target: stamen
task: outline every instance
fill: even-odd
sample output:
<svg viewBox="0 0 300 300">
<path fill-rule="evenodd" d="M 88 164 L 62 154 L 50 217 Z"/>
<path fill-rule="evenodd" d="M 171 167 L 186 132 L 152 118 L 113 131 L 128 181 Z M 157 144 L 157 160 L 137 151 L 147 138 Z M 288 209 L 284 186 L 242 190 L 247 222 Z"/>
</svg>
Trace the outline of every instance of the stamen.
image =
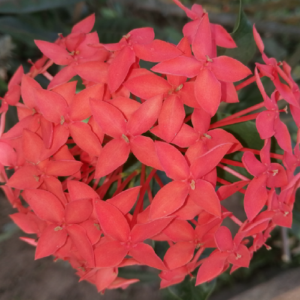
<svg viewBox="0 0 300 300">
<path fill-rule="evenodd" d="M 176 92 L 180 91 L 183 87 L 183 84 L 180 84 L 175 90 Z"/>
<path fill-rule="evenodd" d="M 194 190 L 195 190 L 195 182 L 193 179 L 190 184 L 191 189 Z"/>
<path fill-rule="evenodd" d="M 55 228 L 54 227 L 54 231 L 58 231 L 64 229 L 62 227 L 58 226 Z"/>
<path fill-rule="evenodd" d="M 208 62 L 213 62 L 213 60 L 207 55 L 206 54 L 206 58 Z"/>
<path fill-rule="evenodd" d="M 129 143 L 129 141 L 128 137 L 124 134 L 122 134 L 122 138 L 124 139 L 126 143 Z"/>
</svg>

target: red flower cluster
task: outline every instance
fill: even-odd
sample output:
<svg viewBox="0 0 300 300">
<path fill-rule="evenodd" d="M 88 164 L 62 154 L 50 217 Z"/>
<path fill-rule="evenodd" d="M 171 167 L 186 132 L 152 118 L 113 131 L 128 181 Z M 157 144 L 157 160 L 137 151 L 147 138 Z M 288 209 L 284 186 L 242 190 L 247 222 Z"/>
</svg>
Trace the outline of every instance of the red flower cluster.
<svg viewBox="0 0 300 300">
<path fill-rule="evenodd" d="M 289 132 L 281 119 L 277 102 L 283 99 L 289 104 L 296 123 L 300 128 L 300 91 L 291 76 L 289 66 L 265 55 L 262 40 L 254 27 L 254 37 L 266 64 L 257 64 L 253 75 L 237 86 L 233 85 L 253 73 L 236 59 L 225 56 L 217 56 L 216 47 L 235 48 L 236 44 L 222 26 L 209 23 L 208 14 L 196 3 L 190 11 L 178 1 L 174 0 L 192 20 L 183 27 L 184 36 L 177 46 L 154 38 L 153 28 L 133 29 L 116 44 L 100 44 L 96 31 L 91 33 L 94 23 L 94 14 L 74 26 L 71 33 L 66 37 L 60 36 L 56 42 L 34 41 L 44 56 L 32 65 L 29 73 L 24 74 L 21 66 L 10 81 L 6 95 L 2 98 L 0 136 L 0 179 L 4 183 L 1 187 L 17 212 L 10 216 L 24 232 L 37 235 L 37 239 L 25 237 L 24 241 L 36 246 L 36 259 L 52 255 L 57 259 L 68 260 L 82 280 L 94 283 L 99 291 L 120 287 L 124 288 L 138 280 L 118 278 L 118 268 L 140 264 L 160 269 L 161 288 L 178 283 L 200 266 L 195 284 L 200 284 L 216 277 L 232 265 L 231 271 L 248 266 L 253 253 L 265 244 L 271 230 L 277 225 L 291 227 L 295 193 L 300 181 L 300 175 L 293 175 L 300 161 L 299 138 L 293 153 Z M 221 101 L 230 103 L 238 102 L 237 91 L 253 82 L 257 84 L 264 102 L 211 124 L 211 119 L 216 113 Z M 245 148 L 237 138 L 220 127 L 256 119 L 257 129 L 265 144 L 261 151 Z M 222 201 L 237 192 L 244 194 L 244 204 L 247 220 L 241 221 L 222 206 Z M 4 133 L 6 111 L 10 105 L 17 108 L 19 123 Z M 148 240 L 168 242 L 169 247 L 162 260 L 150 245 Z M 233 239 L 228 227 L 222 226 L 224 218 L 230 218 L 241 227 Z M 275 88 L 270 98 L 266 93 L 261 80 L 261 76 L 268 76 L 273 81 Z M 217 167 L 237 177 L 240 181 L 231 183 L 217 176 Z M 272 136 L 283 150 L 284 156 L 270 152 Z M 223 157 L 237 151 L 244 151 L 242 162 L 234 161 Z M 44 90 L 34 79 L 40 73 L 51 81 Z M 151 69 L 159 75 L 140 67 L 140 60 L 158 63 Z M 64 66 L 54 77 L 46 71 L 53 64 Z M 77 81 L 69 81 L 76 75 L 82 79 L 85 89 L 76 91 Z M 229 166 L 244 167 L 249 173 L 249 178 L 242 175 Z M 170 178 L 170 183 L 163 184 L 158 169 Z M 215 250 L 203 260 L 201 255 L 207 247 Z M 14 169 L 14 173 L 9 178 L 4 169 Z M 159 191 L 153 196 L 153 185 L 161 186 Z M 261 108 L 265 110 L 252 114 L 248 113 Z M 185 113 L 188 106 L 193 113 Z M 274 158 L 284 164 L 274 163 Z M 255 155 L 260 154 L 260 161 Z"/>
</svg>

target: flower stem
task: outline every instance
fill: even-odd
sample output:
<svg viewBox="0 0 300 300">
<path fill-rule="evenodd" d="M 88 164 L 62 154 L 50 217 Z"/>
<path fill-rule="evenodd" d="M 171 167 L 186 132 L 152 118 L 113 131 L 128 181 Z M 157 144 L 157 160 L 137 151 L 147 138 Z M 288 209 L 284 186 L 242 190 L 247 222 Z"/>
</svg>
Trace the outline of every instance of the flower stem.
<svg viewBox="0 0 300 300">
<path fill-rule="evenodd" d="M 219 163 L 217 166 L 221 168 L 229 173 L 242 180 L 244 180 L 249 181 L 250 179 L 235 171 L 230 168 Z"/>
<path fill-rule="evenodd" d="M 249 151 L 255 154 L 256 155 L 260 155 L 260 151 L 255 149 L 247 148 L 240 148 L 242 149 L 237 150 L 242 152 Z M 270 157 L 281 160 L 283 159 L 283 155 L 274 153 L 270 153 Z"/>
<path fill-rule="evenodd" d="M 234 166 L 245 168 L 242 162 L 239 162 L 227 159 L 222 159 L 221 162 L 222 163 Z"/>
<path fill-rule="evenodd" d="M 151 180 L 154 176 L 157 170 L 155 169 L 153 169 L 150 173 L 142 187 L 138 201 L 135 208 L 131 222 L 131 229 L 136 223 L 138 214 L 142 211 L 143 205 L 144 196 L 147 190 L 149 184 Z"/>
<path fill-rule="evenodd" d="M 243 88 L 256 81 L 256 79 L 255 75 L 247 79 L 241 83 L 236 86 L 235 87 L 236 91 L 237 91 Z"/>
<path fill-rule="evenodd" d="M 256 117 L 261 113 L 255 113 L 250 115 L 244 116 L 237 118 L 224 121 L 222 119 L 222 122 L 218 122 L 211 124 L 210 129 L 216 128 L 217 127 L 221 127 L 238 123 L 245 122 L 251 120 L 258 118 Z"/>
<path fill-rule="evenodd" d="M 259 109 L 265 107 L 265 103 L 263 102 L 260 103 L 255 105 L 241 111 L 231 115 L 223 119 L 218 121 L 215 123 L 213 124 L 217 124 L 228 120 L 234 119 L 241 116 L 245 115 L 251 112 Z"/>
<path fill-rule="evenodd" d="M 240 226 L 244 223 L 242 222 L 236 217 L 228 210 L 223 206 L 222 205 L 222 210 L 225 212 L 230 212 L 231 214 L 229 217 L 230 219 L 238 225 Z"/>
</svg>

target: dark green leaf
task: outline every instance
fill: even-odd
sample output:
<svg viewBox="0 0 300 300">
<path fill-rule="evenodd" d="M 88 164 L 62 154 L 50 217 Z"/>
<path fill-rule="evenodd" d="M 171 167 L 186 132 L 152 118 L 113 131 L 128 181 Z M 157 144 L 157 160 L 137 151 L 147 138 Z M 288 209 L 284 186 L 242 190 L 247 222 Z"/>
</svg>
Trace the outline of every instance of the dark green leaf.
<svg viewBox="0 0 300 300">
<path fill-rule="evenodd" d="M 238 17 L 233 31 L 231 34 L 237 45 L 237 48 L 230 49 L 226 49 L 223 54 L 224 55 L 232 57 L 236 59 L 245 64 L 249 62 L 254 55 L 256 51 L 256 45 L 253 37 L 252 26 L 242 8 L 242 0 L 240 2 L 240 8 Z"/>
<path fill-rule="evenodd" d="M 4 14 L 5 13 L 19 14 L 30 13 L 40 11 L 57 8 L 60 7 L 73 5 L 77 3 L 83 1 L 81 0 L 4 0 L 0 1 L 0 13 Z"/>
<path fill-rule="evenodd" d="M 264 143 L 261 139 L 258 132 L 256 128 L 255 122 L 251 121 L 246 121 L 248 122 L 244 122 L 230 125 L 222 127 L 222 128 L 230 133 L 232 133 L 241 143 L 244 147 L 249 148 L 260 150 L 263 147 Z"/>
<path fill-rule="evenodd" d="M 13 39 L 26 43 L 28 45 L 34 45 L 34 39 L 50 40 L 54 40 L 57 36 L 56 34 L 49 32 L 43 30 L 39 28 L 33 27 L 17 18 L 13 17 L 1 17 L 0 20 L 0 32 L 11 35 Z"/>
<path fill-rule="evenodd" d="M 175 285 L 172 286 L 168 288 L 170 295 L 169 299 L 188 300 L 207 300 L 215 288 L 216 280 L 211 281 L 213 282 L 206 283 L 196 286 L 195 285 L 195 278 L 191 278 L 187 277 L 182 283 Z"/>
</svg>

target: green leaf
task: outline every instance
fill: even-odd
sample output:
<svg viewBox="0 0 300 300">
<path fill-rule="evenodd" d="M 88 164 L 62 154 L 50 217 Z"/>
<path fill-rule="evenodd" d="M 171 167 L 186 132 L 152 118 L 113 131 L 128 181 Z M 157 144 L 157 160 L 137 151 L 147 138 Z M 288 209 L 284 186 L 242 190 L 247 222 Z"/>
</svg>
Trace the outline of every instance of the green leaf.
<svg viewBox="0 0 300 300">
<path fill-rule="evenodd" d="M 256 51 L 256 45 L 253 36 L 252 26 L 242 8 L 242 0 L 240 0 L 240 5 L 239 14 L 233 31 L 231 35 L 237 45 L 237 48 L 230 49 L 226 49 L 223 54 L 224 55 L 232 57 L 245 64 L 246 64 L 251 60 L 254 55 Z"/>
<path fill-rule="evenodd" d="M 258 132 L 256 128 L 255 122 L 251 121 L 246 121 L 248 122 L 245 122 L 229 125 L 221 128 L 231 133 L 240 141 L 243 146 L 244 147 L 254 149 L 261 150 L 264 144 L 263 140 L 260 137 Z"/>
<path fill-rule="evenodd" d="M 215 287 L 216 283 L 216 280 L 196 286 L 195 285 L 195 278 L 191 278 L 187 277 L 182 283 L 175 285 L 172 286 L 168 288 L 170 295 L 169 299 L 186 300 L 207 300 L 213 291 Z"/>
<path fill-rule="evenodd" d="M 66 6 L 70 6 L 82 1 L 83 0 L 4 0 L 0 1 L 0 13 L 2 14 L 6 13 L 19 14 L 29 13 L 46 10 Z"/>
<path fill-rule="evenodd" d="M 30 46 L 34 45 L 34 39 L 50 40 L 54 40 L 57 36 L 56 34 L 49 32 L 46 31 L 32 26 L 15 17 L 1 17 L 0 20 L 0 32 L 11 35 L 13 39 L 23 42 Z"/>
</svg>

